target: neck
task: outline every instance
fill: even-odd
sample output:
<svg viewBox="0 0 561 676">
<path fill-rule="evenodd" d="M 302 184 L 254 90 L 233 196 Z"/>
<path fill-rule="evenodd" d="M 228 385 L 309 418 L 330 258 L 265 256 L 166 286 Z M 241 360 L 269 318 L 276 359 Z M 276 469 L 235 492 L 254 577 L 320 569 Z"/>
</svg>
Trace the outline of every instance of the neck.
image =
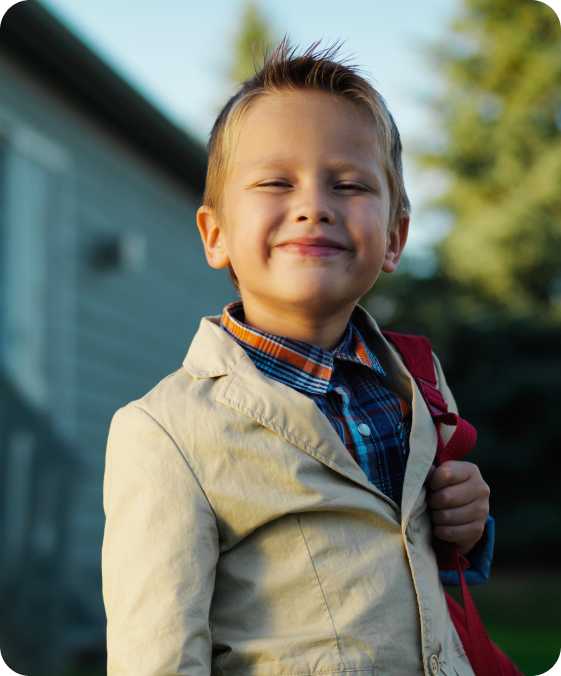
<svg viewBox="0 0 561 676">
<path fill-rule="evenodd" d="M 346 306 L 328 314 L 316 314 L 297 308 L 282 309 L 282 311 L 244 302 L 244 309 L 245 323 L 267 333 L 308 343 L 329 350 L 335 347 L 342 337 L 355 305 Z"/>
</svg>

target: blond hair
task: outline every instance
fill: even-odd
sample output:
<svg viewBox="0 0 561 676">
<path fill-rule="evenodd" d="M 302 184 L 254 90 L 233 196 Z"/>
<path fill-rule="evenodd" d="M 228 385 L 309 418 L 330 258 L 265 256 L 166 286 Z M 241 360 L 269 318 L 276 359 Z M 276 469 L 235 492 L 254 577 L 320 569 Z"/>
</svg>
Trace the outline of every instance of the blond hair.
<svg viewBox="0 0 561 676">
<path fill-rule="evenodd" d="M 235 145 L 235 132 L 244 114 L 257 99 L 268 93 L 298 89 L 320 90 L 349 100 L 368 112 L 373 121 L 388 182 L 390 194 L 389 228 L 395 227 L 401 215 L 410 213 L 410 204 L 404 185 L 401 156 L 402 150 L 400 135 L 394 120 L 381 94 L 364 78 L 358 74 L 358 67 L 334 60 L 340 46 L 336 43 L 322 51 L 315 51 L 320 41 L 314 42 L 299 57 L 295 53 L 297 48 L 292 48 L 286 35 L 270 55 L 265 54 L 263 66 L 254 76 L 243 82 L 238 90 L 228 101 L 219 114 L 212 128 L 208 144 L 208 161 L 203 204 L 213 209 L 220 219 L 222 218 L 222 195 Z M 230 266 L 231 277 L 237 286 L 237 281 Z"/>
</svg>

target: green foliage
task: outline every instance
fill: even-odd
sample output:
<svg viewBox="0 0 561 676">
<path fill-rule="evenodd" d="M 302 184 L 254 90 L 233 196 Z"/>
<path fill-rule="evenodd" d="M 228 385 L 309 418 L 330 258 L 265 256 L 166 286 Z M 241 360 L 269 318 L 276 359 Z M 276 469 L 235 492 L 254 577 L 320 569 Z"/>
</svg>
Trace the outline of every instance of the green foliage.
<svg viewBox="0 0 561 676">
<path fill-rule="evenodd" d="M 238 31 L 235 37 L 234 48 L 234 56 L 230 71 L 230 79 L 236 86 L 253 75 L 260 65 L 266 52 L 270 49 L 275 41 L 274 33 L 267 20 L 255 2 L 250 0 L 245 3 L 242 17 Z"/>
<path fill-rule="evenodd" d="M 553 314 L 559 318 L 561 287 L 561 101 L 561 29 L 553 11 L 541 3 L 527 0 L 464 0 L 462 14 L 453 22 L 451 39 L 431 50 L 433 59 L 445 78 L 446 91 L 432 102 L 441 127 L 442 136 L 418 156 L 420 165 L 440 171 L 448 180 L 446 192 L 432 202 L 432 206 L 446 211 L 451 216 L 452 228 L 438 248 L 439 259 L 445 275 L 467 287 L 478 302 L 499 305 L 508 312 Z"/>
<path fill-rule="evenodd" d="M 497 521 L 495 567 L 554 566 L 553 554 L 560 544 L 561 512 L 557 482 L 561 434 L 557 408 L 561 395 L 561 83 L 561 28 L 550 7 L 528 0 L 463 0 L 463 10 L 453 23 L 447 43 L 431 49 L 432 57 L 445 78 L 446 89 L 432 104 L 442 131 L 418 157 L 421 166 L 438 171 L 447 178 L 445 192 L 430 204 L 449 213 L 452 228 L 436 248 L 437 268 L 431 277 L 418 278 L 412 266 L 390 279 L 381 279 L 365 302 L 381 323 L 395 330 L 429 335 L 463 415 L 479 429 L 478 445 L 473 455 L 491 489 L 491 510 Z"/>
</svg>

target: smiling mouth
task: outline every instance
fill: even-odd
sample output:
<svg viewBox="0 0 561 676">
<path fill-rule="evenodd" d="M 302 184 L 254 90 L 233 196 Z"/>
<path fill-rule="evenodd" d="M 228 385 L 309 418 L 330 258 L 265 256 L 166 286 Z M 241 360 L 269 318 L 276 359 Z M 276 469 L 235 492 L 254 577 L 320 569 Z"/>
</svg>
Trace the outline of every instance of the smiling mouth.
<svg viewBox="0 0 561 676">
<path fill-rule="evenodd" d="M 333 257 L 348 251 L 347 249 L 335 244 L 290 242 L 275 247 L 284 251 L 305 256 L 320 257 Z"/>
</svg>

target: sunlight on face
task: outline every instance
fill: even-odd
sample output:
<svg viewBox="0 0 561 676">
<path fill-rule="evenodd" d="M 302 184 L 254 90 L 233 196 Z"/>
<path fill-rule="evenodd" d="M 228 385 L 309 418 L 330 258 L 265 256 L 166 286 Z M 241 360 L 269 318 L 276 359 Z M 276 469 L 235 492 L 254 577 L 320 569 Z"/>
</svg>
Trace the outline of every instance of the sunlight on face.
<svg viewBox="0 0 561 676">
<path fill-rule="evenodd" d="M 347 100 L 324 92 L 296 90 L 268 94 L 254 102 L 240 122 L 230 171 L 224 190 L 222 231 L 225 250 L 237 276 L 246 311 L 284 312 L 298 308 L 313 315 L 337 311 L 344 307 L 352 307 L 375 282 L 382 269 L 390 270 L 387 258 L 390 199 L 388 185 L 379 153 L 374 124 L 366 111 Z"/>
</svg>

